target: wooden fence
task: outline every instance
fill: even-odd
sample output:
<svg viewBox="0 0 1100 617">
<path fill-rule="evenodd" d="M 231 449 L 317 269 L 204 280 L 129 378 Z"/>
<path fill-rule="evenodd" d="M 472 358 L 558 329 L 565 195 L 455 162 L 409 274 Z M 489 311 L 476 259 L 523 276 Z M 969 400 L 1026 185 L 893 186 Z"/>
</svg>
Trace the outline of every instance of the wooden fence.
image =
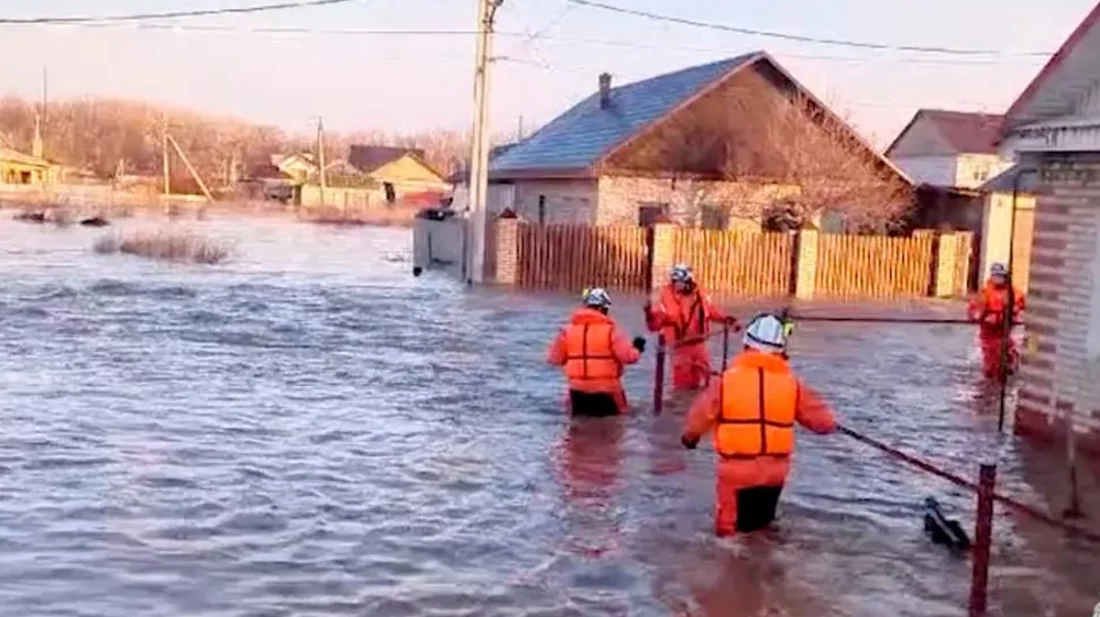
<svg viewBox="0 0 1100 617">
<path fill-rule="evenodd" d="M 766 233 L 676 228 L 673 242 L 673 262 L 690 264 L 701 285 L 714 296 L 733 297 L 774 297 L 788 295 L 793 291 L 794 233 Z"/>
<path fill-rule="evenodd" d="M 878 297 L 911 297 L 928 295 L 932 288 L 935 238 L 931 235 L 904 237 L 837 235 L 822 234 L 819 239 L 814 288 L 815 296 L 836 298 L 859 297 L 867 298 Z"/>
<path fill-rule="evenodd" d="M 691 265 L 703 287 L 719 297 L 775 297 L 793 294 L 801 298 L 886 298 L 965 295 L 971 254 L 971 234 L 961 233 L 938 236 L 932 233 L 905 237 L 830 235 L 812 231 L 789 233 L 702 230 L 660 225 L 653 229 L 629 226 L 537 225 L 511 220 L 499 220 L 489 235 L 492 259 L 487 262 L 490 280 L 528 288 L 578 291 L 591 285 L 630 291 L 644 291 L 667 280 L 667 269 L 677 262 Z"/>
<path fill-rule="evenodd" d="M 617 226 L 596 227 L 585 225 L 538 225 L 520 224 L 517 240 L 516 283 L 522 287 L 578 291 L 590 286 L 599 286 L 624 290 L 641 290 L 645 288 L 648 275 L 647 229 L 639 227 Z"/>
</svg>

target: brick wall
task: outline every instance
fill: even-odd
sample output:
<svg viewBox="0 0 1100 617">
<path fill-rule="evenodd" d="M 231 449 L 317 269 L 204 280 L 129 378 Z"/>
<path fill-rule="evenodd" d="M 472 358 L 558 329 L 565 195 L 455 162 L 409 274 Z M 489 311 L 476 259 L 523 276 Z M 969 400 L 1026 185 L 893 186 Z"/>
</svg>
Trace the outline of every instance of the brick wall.
<svg viewBox="0 0 1100 617">
<path fill-rule="evenodd" d="M 760 223 L 754 214 L 762 203 L 767 203 L 779 196 L 797 191 L 797 187 L 788 187 L 773 185 L 753 185 L 731 182 L 697 181 L 679 179 L 618 176 L 601 176 L 598 185 L 599 200 L 596 225 L 638 224 L 639 207 L 645 202 L 669 204 L 670 218 L 676 223 L 687 226 L 698 226 L 701 222 L 701 206 L 717 206 L 742 216 L 730 216 L 729 227 L 749 231 L 760 231 Z"/>
<path fill-rule="evenodd" d="M 1100 324 L 1094 323 L 1100 303 L 1100 276 L 1095 275 L 1100 214 L 1100 155 L 1048 155 L 1041 163 L 1041 187 L 1035 217 L 1026 321 L 1028 341 L 1022 361 L 1019 398 L 1016 417 L 1016 432 L 1052 439 L 1063 438 L 1071 417 L 1082 450 L 1100 453 L 1100 372 L 1088 360 L 1087 341 L 1100 330 Z"/>
</svg>

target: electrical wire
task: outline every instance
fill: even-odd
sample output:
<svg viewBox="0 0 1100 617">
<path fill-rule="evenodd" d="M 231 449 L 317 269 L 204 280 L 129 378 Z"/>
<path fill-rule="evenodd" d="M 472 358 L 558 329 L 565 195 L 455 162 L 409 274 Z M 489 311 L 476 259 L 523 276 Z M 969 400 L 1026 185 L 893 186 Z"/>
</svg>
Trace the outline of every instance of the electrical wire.
<svg viewBox="0 0 1100 617">
<path fill-rule="evenodd" d="M 326 6 L 354 2 L 359 0 L 295 0 L 291 1 L 241 7 L 227 7 L 208 9 L 175 10 L 156 13 L 144 13 L 108 16 L 73 16 L 22 18 L 0 18 L 0 24 L 17 25 L 61 25 L 90 24 L 104 22 L 136 22 L 166 19 L 189 18 L 210 16 L 252 14 L 301 8 Z"/>
<path fill-rule="evenodd" d="M 341 28 L 332 29 L 309 27 L 252 27 L 214 24 L 210 25 L 193 24 L 116 22 L 92 22 L 15 24 L 9 23 L 5 25 L 32 25 L 101 28 L 115 28 L 126 27 L 138 30 L 185 32 L 290 35 L 373 36 L 473 36 L 477 34 L 476 30 L 458 29 L 399 29 Z M 1046 58 L 1029 56 L 980 59 L 971 60 L 921 57 L 845 56 L 775 52 L 775 56 L 808 60 L 855 63 L 877 62 L 907 64 L 922 64 L 960 66 L 989 66 L 1015 64 L 1041 64 Z M 638 49 L 667 50 L 733 55 L 745 52 L 725 48 L 643 43 L 628 41 L 552 35 L 536 32 L 534 38 L 541 41 Z M 531 32 L 495 31 L 495 35 L 503 37 L 528 39 L 532 37 Z M 0 20 L 0 27 L 6 23 Z"/>
<path fill-rule="evenodd" d="M 902 45 L 817 37 L 741 27 L 677 17 L 617 6 L 593 0 L 563 0 L 577 5 L 664 22 L 748 35 L 766 37 L 798 42 L 879 50 L 886 50 L 957 55 L 1000 55 L 1049 56 L 1052 52 L 1018 52 L 1014 53 L 989 49 L 970 49 L 934 46 Z"/>
</svg>

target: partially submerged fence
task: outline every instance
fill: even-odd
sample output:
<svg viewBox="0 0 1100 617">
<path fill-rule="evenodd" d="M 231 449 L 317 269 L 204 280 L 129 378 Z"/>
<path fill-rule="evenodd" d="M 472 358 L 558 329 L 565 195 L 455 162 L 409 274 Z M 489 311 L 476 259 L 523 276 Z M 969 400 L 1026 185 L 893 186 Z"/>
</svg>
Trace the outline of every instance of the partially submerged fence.
<svg viewBox="0 0 1100 617">
<path fill-rule="evenodd" d="M 639 292 L 662 285 L 672 264 L 685 263 L 691 265 L 702 285 L 717 297 L 772 297 L 792 295 L 802 298 L 960 296 L 966 294 L 971 242 L 969 233 L 890 238 L 879 236 L 831 235 L 809 230 L 793 233 L 773 233 L 693 229 L 661 224 L 651 229 L 633 226 L 539 225 L 503 218 L 491 224 L 493 242 L 488 245 L 495 271 L 490 278 L 498 283 L 536 289 L 578 290 L 594 285 Z"/>
</svg>

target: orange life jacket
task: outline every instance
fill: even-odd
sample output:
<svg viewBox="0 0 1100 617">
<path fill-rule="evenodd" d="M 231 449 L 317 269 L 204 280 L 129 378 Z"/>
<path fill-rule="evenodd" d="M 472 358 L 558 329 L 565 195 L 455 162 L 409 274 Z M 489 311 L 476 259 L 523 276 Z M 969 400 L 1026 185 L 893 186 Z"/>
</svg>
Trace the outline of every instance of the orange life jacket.
<svg viewBox="0 0 1100 617">
<path fill-rule="evenodd" d="M 672 340 L 681 340 L 686 337 L 704 335 L 709 332 L 709 323 L 706 312 L 706 305 L 702 292 L 696 287 L 691 293 L 686 295 L 678 293 L 672 285 L 668 285 L 663 290 L 661 296 L 661 305 L 671 325 Z"/>
<path fill-rule="evenodd" d="M 571 380 L 603 380 L 620 378 L 623 372 L 622 363 L 614 356 L 613 343 L 615 332 L 614 323 L 609 320 L 605 323 L 571 323 L 566 329 L 566 360 L 564 368 L 567 377 Z"/>
<path fill-rule="evenodd" d="M 722 457 L 736 459 L 768 456 L 787 457 L 794 450 L 794 432 L 798 395 L 798 381 L 782 358 L 748 350 L 737 357 L 732 367 L 723 375 L 721 385 L 721 407 L 715 432 L 715 449 Z"/>
</svg>

